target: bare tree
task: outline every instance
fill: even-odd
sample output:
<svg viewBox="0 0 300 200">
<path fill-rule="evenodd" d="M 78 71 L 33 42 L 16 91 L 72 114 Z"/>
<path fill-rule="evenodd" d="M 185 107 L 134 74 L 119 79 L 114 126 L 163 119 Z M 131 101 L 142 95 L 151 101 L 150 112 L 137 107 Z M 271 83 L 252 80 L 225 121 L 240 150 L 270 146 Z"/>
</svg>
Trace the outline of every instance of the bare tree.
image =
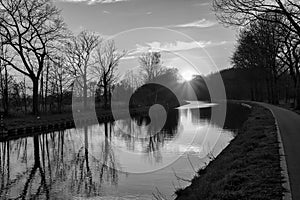
<svg viewBox="0 0 300 200">
<path fill-rule="evenodd" d="M 272 21 L 280 24 L 289 28 L 300 36 L 300 2 L 297 0 L 243 0 L 214 0 L 213 5 L 214 9 L 219 20 L 225 24 L 230 25 L 234 25 L 243 26 L 248 24 L 253 21 L 258 20 L 263 20 Z M 278 21 L 270 18 L 264 18 L 266 13 L 276 14 L 284 16 L 285 20 Z"/>
<path fill-rule="evenodd" d="M 148 83 L 156 80 L 156 78 L 163 74 L 165 72 L 165 68 L 162 66 L 161 57 L 161 53 L 159 52 L 146 52 L 148 53 L 143 53 L 139 58 L 140 68 L 140 72 L 143 78 L 144 83 Z M 157 101 L 158 95 L 157 97 L 158 92 L 156 87 L 152 87 L 152 93 L 156 94 L 155 95 L 155 98 L 154 103 L 158 102 Z"/>
<path fill-rule="evenodd" d="M 103 43 L 97 48 L 96 53 L 95 59 L 96 63 L 94 67 L 95 72 L 100 78 L 98 85 L 99 86 L 103 89 L 104 103 L 105 108 L 109 107 L 108 106 L 108 101 L 111 95 L 111 91 L 113 86 L 116 81 L 117 77 L 116 73 L 120 60 L 126 53 L 125 51 L 119 53 L 115 45 L 114 41 L 108 41 L 104 43 Z"/>
<path fill-rule="evenodd" d="M 26 78 L 24 77 L 22 82 L 20 82 L 20 87 L 21 91 L 22 95 L 21 93 L 23 100 L 22 100 L 23 102 L 25 115 L 27 112 L 27 91 Z"/>
<path fill-rule="evenodd" d="M 126 72 L 124 78 L 122 82 L 124 83 L 122 83 L 127 89 L 131 90 L 131 93 L 133 93 L 138 87 L 142 85 L 142 83 L 137 73 L 132 70 Z"/>
<path fill-rule="evenodd" d="M 272 22 L 262 20 L 258 20 L 253 22 L 243 30 L 240 34 L 237 47 L 232 59 L 233 63 L 235 67 L 251 69 L 252 73 L 253 73 L 251 77 L 249 74 L 250 81 L 253 84 L 251 90 L 251 96 L 258 93 L 258 88 L 257 83 L 259 79 L 263 78 L 267 81 L 269 101 L 276 104 L 279 102 L 278 79 L 289 69 L 284 65 L 280 65 L 277 56 L 279 52 L 279 48 L 284 44 L 281 43 L 282 37 L 279 30 L 281 26 Z M 259 99 L 253 98 L 254 101 Z"/>
<path fill-rule="evenodd" d="M 44 100 L 43 104 L 44 102 L 43 108 L 44 112 L 47 112 L 48 106 L 47 107 L 48 103 L 48 99 L 49 85 L 50 67 L 51 68 L 50 62 L 49 58 L 46 62 L 46 68 L 43 70 L 45 71 L 44 74 L 45 75 L 44 84 L 45 88 L 44 86 Z"/>
<path fill-rule="evenodd" d="M 283 74 L 283 72 L 289 71 L 295 86 L 295 94 L 297 101 L 296 107 L 300 107 L 300 84 L 299 61 L 299 50 L 300 42 L 299 44 L 300 34 L 300 1 L 296 0 L 255 0 L 251 1 L 245 0 L 214 0 L 213 6 L 219 20 L 226 25 L 233 26 L 240 26 L 244 27 L 252 23 L 252 24 L 258 21 L 272 24 L 272 26 L 277 27 L 274 33 L 269 32 L 269 35 L 265 35 L 266 38 L 270 38 L 277 35 L 281 35 L 280 44 L 275 48 L 279 48 L 272 57 L 276 57 L 276 65 L 273 62 L 273 72 L 269 71 L 273 74 Z M 276 73 L 276 66 L 279 71 Z M 276 83 L 276 78 L 274 79 Z"/>
<path fill-rule="evenodd" d="M 145 82 L 153 81 L 153 80 L 164 72 L 161 61 L 161 53 L 159 52 L 148 52 L 143 54 L 139 57 L 139 59 L 140 67 L 142 76 L 143 76 Z"/>
<path fill-rule="evenodd" d="M 66 61 L 70 71 L 73 76 L 79 78 L 78 83 L 83 91 L 83 100 L 84 108 L 88 107 L 87 106 L 88 88 L 88 82 L 90 79 L 89 74 L 91 71 L 91 67 L 94 66 L 93 57 L 93 53 L 95 49 L 96 49 L 100 42 L 100 37 L 93 33 L 86 31 L 82 31 L 78 36 L 72 37 L 70 41 L 65 45 Z"/>
<path fill-rule="evenodd" d="M 23 0 L 0 0 L 0 36 L 4 38 L 1 45 L 7 46 L 16 58 L 12 61 L 0 56 L 0 59 L 8 64 L 19 72 L 27 76 L 31 79 L 33 86 L 33 113 L 37 114 L 39 110 L 38 96 L 39 92 L 39 81 L 47 55 L 54 46 L 54 43 L 62 36 L 62 32 L 64 29 L 64 23 L 60 16 L 60 12 L 50 0 L 35 0 L 31 1 Z M 21 62 L 24 65 L 20 65 Z"/>
<path fill-rule="evenodd" d="M 0 85 L 1 89 L 2 103 L 4 114 L 7 115 L 9 111 L 9 99 L 8 90 L 9 80 L 8 67 L 6 62 L 3 62 L 0 58 Z M 11 61 L 12 61 L 13 58 L 9 58 L 9 53 L 5 47 L 1 45 L 0 48 L 0 57 L 2 57 Z M 3 39 L 0 35 L 1 43 L 2 44 Z"/>
<path fill-rule="evenodd" d="M 294 85 L 294 93 L 293 91 L 294 97 L 294 102 L 297 107 L 300 108 L 300 38 L 299 36 L 288 29 L 284 27 L 282 27 L 282 32 L 281 30 L 282 37 L 282 41 L 280 41 L 284 44 L 280 46 L 278 55 L 277 56 L 280 61 L 281 64 L 287 67 L 292 80 Z M 288 92 L 288 90 L 285 91 Z"/>
</svg>

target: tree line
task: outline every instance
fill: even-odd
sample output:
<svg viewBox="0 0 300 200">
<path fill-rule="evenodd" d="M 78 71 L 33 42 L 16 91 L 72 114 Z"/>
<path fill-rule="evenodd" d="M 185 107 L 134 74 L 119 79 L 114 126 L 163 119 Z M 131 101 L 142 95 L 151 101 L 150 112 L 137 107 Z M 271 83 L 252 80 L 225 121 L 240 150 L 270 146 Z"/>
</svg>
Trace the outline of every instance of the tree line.
<svg viewBox="0 0 300 200">
<path fill-rule="evenodd" d="M 30 1 L 22 0 L 0 0 L 0 68 L 1 72 L 0 77 L 1 105 L 3 113 L 8 116 L 10 110 L 16 111 L 21 110 L 26 113 L 31 111 L 35 115 L 41 112 L 61 112 L 65 106 L 70 104 L 74 82 L 77 78 L 82 91 L 84 104 L 87 105 L 87 97 L 97 89 L 99 94 L 104 100 L 105 108 L 108 104 L 108 97 L 117 78 L 115 73 L 120 60 L 125 55 L 125 51 L 118 51 L 113 40 L 104 40 L 99 34 L 85 30 L 76 35 L 69 31 L 61 16 L 60 11 L 50 0 L 34 0 Z"/>
<path fill-rule="evenodd" d="M 63 112 L 71 109 L 71 103 L 75 96 L 83 105 L 86 110 L 90 105 L 89 100 L 95 98 L 97 102 L 101 102 L 101 107 L 109 108 L 113 91 L 120 97 L 126 96 L 145 83 L 161 79 L 173 81 L 178 79 L 178 70 L 163 66 L 160 52 L 148 52 L 142 53 L 138 60 L 140 68 L 136 72 L 128 71 L 124 77 L 120 77 L 117 72 L 120 61 L 127 54 L 126 50 L 121 51 L 117 49 L 114 41 L 105 39 L 97 33 L 85 30 L 76 35 L 69 30 L 63 20 L 59 9 L 49 0 L 0 0 L 0 71 L 1 108 L 5 115 L 22 112 L 36 115 L 42 113 Z M 156 90 L 152 89 L 156 94 Z"/>
<path fill-rule="evenodd" d="M 219 21 L 228 26 L 239 27 L 238 42 L 232 58 L 232 63 L 235 69 L 243 69 L 247 74 L 244 78 L 248 81 L 252 100 L 266 100 L 271 103 L 278 104 L 283 98 L 287 102 L 292 102 L 296 108 L 300 108 L 300 52 L 300 2 L 297 0 L 254 0 L 250 2 L 246 0 L 214 0 L 213 6 Z"/>
</svg>

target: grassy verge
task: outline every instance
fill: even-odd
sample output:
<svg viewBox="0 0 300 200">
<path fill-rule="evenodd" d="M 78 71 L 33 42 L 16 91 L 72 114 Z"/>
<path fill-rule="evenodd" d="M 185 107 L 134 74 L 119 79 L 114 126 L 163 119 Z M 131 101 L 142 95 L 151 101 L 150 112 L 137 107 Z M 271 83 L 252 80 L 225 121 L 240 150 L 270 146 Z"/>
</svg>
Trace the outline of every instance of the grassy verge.
<svg viewBox="0 0 300 200">
<path fill-rule="evenodd" d="M 276 128 L 274 119 L 270 111 L 264 108 L 254 105 L 252 112 L 235 139 L 231 143 L 222 153 L 205 168 L 200 170 L 193 180 L 191 185 L 184 189 L 176 190 L 177 200 L 181 200 L 185 199 L 192 200 L 208 200 L 212 199 L 231 200 L 261 200 L 281 200 L 283 192 L 280 163 L 280 159 Z"/>
</svg>

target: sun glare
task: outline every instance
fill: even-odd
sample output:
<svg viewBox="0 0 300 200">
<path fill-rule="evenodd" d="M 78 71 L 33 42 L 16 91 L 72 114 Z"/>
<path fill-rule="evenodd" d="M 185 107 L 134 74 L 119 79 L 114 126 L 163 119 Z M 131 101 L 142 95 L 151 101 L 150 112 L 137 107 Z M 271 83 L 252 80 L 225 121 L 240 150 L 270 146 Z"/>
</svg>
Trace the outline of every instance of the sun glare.
<svg viewBox="0 0 300 200">
<path fill-rule="evenodd" d="M 182 78 L 186 81 L 191 81 L 193 79 L 194 75 L 194 73 L 190 71 L 186 71 L 182 73 L 181 74 Z"/>
</svg>

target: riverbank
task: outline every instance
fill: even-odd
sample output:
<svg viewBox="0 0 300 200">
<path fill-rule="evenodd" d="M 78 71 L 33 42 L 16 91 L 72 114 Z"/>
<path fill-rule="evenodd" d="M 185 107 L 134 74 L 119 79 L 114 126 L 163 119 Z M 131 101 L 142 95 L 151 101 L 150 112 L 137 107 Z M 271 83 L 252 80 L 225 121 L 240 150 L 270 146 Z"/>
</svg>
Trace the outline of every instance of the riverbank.
<svg viewBox="0 0 300 200">
<path fill-rule="evenodd" d="M 248 119 L 239 131 L 237 136 L 223 152 L 205 168 L 198 171 L 198 173 L 192 181 L 191 185 L 184 189 L 180 189 L 175 192 L 177 196 L 176 200 L 217 199 L 227 200 L 242 199 L 281 200 L 284 190 L 282 186 L 283 179 L 281 173 L 279 149 L 275 119 L 270 111 L 262 107 L 253 104 L 252 111 Z"/>
<path fill-rule="evenodd" d="M 95 124 L 99 122 L 103 122 L 115 120 L 111 111 L 111 110 L 96 109 L 96 113 L 97 119 L 94 119 L 90 113 L 76 113 L 76 122 L 74 121 L 72 112 L 57 114 L 42 115 L 38 116 L 29 115 L 18 118 L 4 118 L 3 123 L 4 121 L 4 131 L 0 132 L 0 141 L 4 141 L 10 139 L 16 139 L 21 137 L 25 137 L 30 135 L 37 134 L 45 133 L 58 130 L 62 130 L 75 127 L 75 124 L 78 125 L 82 124 L 89 125 Z M 143 114 L 143 113 L 147 114 L 149 109 L 148 107 L 143 107 L 141 108 L 135 108 L 130 110 L 130 115 Z M 119 114 L 123 114 L 121 110 Z"/>
</svg>

